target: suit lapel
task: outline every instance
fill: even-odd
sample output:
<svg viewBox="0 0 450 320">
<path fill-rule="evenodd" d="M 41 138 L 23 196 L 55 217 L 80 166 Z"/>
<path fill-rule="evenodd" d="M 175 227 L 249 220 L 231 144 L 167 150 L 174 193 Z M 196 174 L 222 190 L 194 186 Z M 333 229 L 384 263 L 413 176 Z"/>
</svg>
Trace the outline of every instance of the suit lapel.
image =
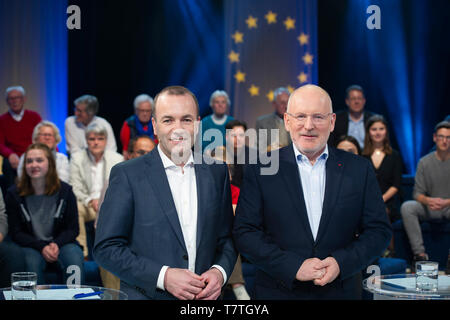
<svg viewBox="0 0 450 320">
<path fill-rule="evenodd" d="M 195 164 L 194 166 L 196 179 L 197 199 L 197 221 L 196 244 L 198 249 L 203 233 L 203 229 L 207 216 L 207 212 L 205 212 L 205 208 L 207 207 L 208 195 L 212 192 L 213 188 L 212 182 L 208 171 L 204 165 L 200 164 Z"/>
<path fill-rule="evenodd" d="M 302 220 L 302 224 L 305 231 L 312 242 L 314 241 L 307 213 L 302 186 L 297 163 L 295 157 L 292 145 L 291 143 L 289 146 L 280 150 L 280 166 L 279 170 L 287 187 L 288 192 L 291 197 L 299 215 Z"/>
<path fill-rule="evenodd" d="M 154 191 L 162 209 L 162 210 L 167 217 L 182 247 L 186 250 L 184 238 L 175 205 L 165 170 L 157 149 L 156 148 L 146 156 L 145 161 L 147 165 L 145 166 L 144 171 L 147 178 Z"/>
<path fill-rule="evenodd" d="M 320 222 L 317 236 L 316 241 L 317 244 L 324 234 L 330 219 L 333 212 L 333 209 L 338 198 L 340 188 L 342 180 L 344 164 L 336 158 L 333 148 L 329 148 L 329 156 L 326 163 L 326 181 L 324 199 L 321 218 Z"/>
</svg>

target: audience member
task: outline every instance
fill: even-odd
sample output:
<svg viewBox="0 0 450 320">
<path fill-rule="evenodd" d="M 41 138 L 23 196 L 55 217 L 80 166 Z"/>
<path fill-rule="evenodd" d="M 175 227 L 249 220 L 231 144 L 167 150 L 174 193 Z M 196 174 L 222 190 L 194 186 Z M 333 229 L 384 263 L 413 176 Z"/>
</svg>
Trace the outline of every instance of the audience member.
<svg viewBox="0 0 450 320">
<path fill-rule="evenodd" d="M 151 117 L 153 105 L 153 99 L 149 95 L 145 94 L 141 94 L 136 97 L 134 101 L 134 106 L 135 114 L 131 116 L 125 120 L 120 131 L 120 138 L 122 145 L 123 154 L 125 159 L 128 159 L 128 148 L 130 140 L 138 136 L 146 135 L 155 140 L 151 121 Z"/>
<path fill-rule="evenodd" d="M 70 172 L 69 163 L 68 157 L 64 154 L 56 151 L 56 147 L 61 141 L 60 131 L 55 124 L 49 121 L 44 120 L 37 125 L 33 130 L 32 139 L 33 143 L 42 143 L 47 145 L 50 149 L 55 159 L 57 172 L 59 179 L 69 184 L 69 176 Z M 22 174 L 24 159 L 24 155 L 22 155 L 20 159 L 19 165 L 17 170 L 17 174 L 19 178 Z"/>
<path fill-rule="evenodd" d="M 110 181 L 101 210 L 97 227 L 94 249 L 94 257 L 98 264 L 121 278 L 120 289 L 128 294 L 129 299 L 217 299 L 235 264 L 237 256 L 231 236 L 231 226 L 233 217 L 227 166 L 219 164 L 198 163 L 192 152 L 194 143 L 196 122 L 200 120 L 196 97 L 188 89 L 178 86 L 164 88 L 156 97 L 152 123 L 159 142 L 158 147 L 145 156 L 125 162 L 114 167 L 111 173 Z"/>
<path fill-rule="evenodd" d="M 329 145 L 336 147 L 335 146 L 338 138 L 343 135 L 349 135 L 355 137 L 359 143 L 362 150 L 364 148 L 365 130 L 365 126 L 369 118 L 375 114 L 365 109 L 366 101 L 363 88 L 358 85 L 351 85 L 346 90 L 346 97 L 345 102 L 348 108 L 347 110 L 336 112 L 336 122 L 334 131 L 330 134 Z"/>
<path fill-rule="evenodd" d="M 82 250 L 75 240 L 78 233 L 78 228 L 76 199 L 70 186 L 57 177 L 55 161 L 51 151 L 45 144 L 38 143 L 30 145 L 25 153 L 25 172 L 21 177 L 17 185 L 10 188 L 5 199 L 9 225 L 12 240 L 21 246 L 25 260 L 26 271 L 36 272 L 38 284 L 45 284 L 44 274 L 47 264 L 57 263 L 61 268 L 65 283 L 69 275 L 66 271 L 67 267 L 75 265 L 79 267 L 81 284 L 84 284 L 83 257 Z"/>
<path fill-rule="evenodd" d="M 343 135 L 338 139 L 336 144 L 336 148 L 339 149 L 352 153 L 356 155 L 361 155 L 361 150 L 360 146 L 358 142 L 353 136 Z"/>
<path fill-rule="evenodd" d="M 16 272 L 25 271 L 25 265 L 23 253 L 20 247 L 9 239 L 8 234 L 8 225 L 7 216 L 5 212 L 5 206 L 2 193 L 0 191 L 0 288 L 9 287 L 11 283 L 10 279 L 11 273 Z"/>
<path fill-rule="evenodd" d="M 226 155 L 231 158 L 226 161 L 229 168 L 231 179 L 231 184 L 240 188 L 242 181 L 245 164 L 256 163 L 257 157 L 257 150 L 253 148 L 248 147 L 246 143 L 246 137 L 247 125 L 244 121 L 236 120 L 229 121 L 226 126 Z"/>
<path fill-rule="evenodd" d="M 364 148 L 362 155 L 371 161 L 373 166 L 386 208 L 389 219 L 391 223 L 399 219 L 400 215 L 398 205 L 398 196 L 400 191 L 402 179 L 402 160 L 399 152 L 391 147 L 387 122 L 383 116 L 379 115 L 374 115 L 368 119 L 366 127 Z M 384 256 L 394 257 L 394 240 L 392 237 L 388 250 L 385 251 Z"/>
<path fill-rule="evenodd" d="M 279 169 L 274 175 L 262 174 L 265 164 L 248 165 L 246 169 L 234 220 L 233 233 L 236 247 L 257 269 L 255 279 L 255 299 L 358 299 L 361 292 L 361 271 L 376 260 L 386 248 L 392 233 L 374 172 L 367 160 L 327 145 L 329 134 L 334 129 L 335 116 L 333 112 L 331 99 L 326 91 L 316 85 L 305 85 L 293 92 L 290 98 L 284 120 L 291 137 L 293 144 L 279 150 Z"/>
<path fill-rule="evenodd" d="M 108 141 L 106 146 L 106 150 L 117 151 L 116 141 L 113 130 L 108 121 L 103 118 L 96 115 L 99 108 L 99 104 L 97 98 L 91 95 L 84 95 L 74 100 L 75 109 L 74 110 L 74 115 L 67 118 L 65 122 L 65 128 L 66 150 L 69 155 L 70 156 L 80 150 L 85 150 L 87 146 L 85 130 L 91 124 L 96 124 L 105 128 L 108 135 Z"/>
<path fill-rule="evenodd" d="M 450 219 L 450 122 L 443 121 L 436 125 L 433 136 L 433 140 L 436 145 L 436 151 L 430 153 L 420 159 L 417 167 L 413 192 L 413 196 L 414 200 L 404 202 L 401 207 L 401 214 L 403 221 L 404 227 L 408 236 L 412 251 L 414 255 L 413 261 L 420 261 L 429 259 L 428 255 L 424 246 L 422 234 L 420 225 L 420 221 L 432 219 Z"/>
<path fill-rule="evenodd" d="M 225 91 L 217 90 L 212 93 L 210 97 L 210 106 L 213 112 L 212 114 L 205 117 L 201 120 L 201 131 L 202 133 L 199 138 L 202 139 L 202 153 L 206 150 L 210 152 L 213 149 L 218 146 L 224 146 L 226 142 L 225 137 L 226 134 L 225 127 L 228 122 L 234 120 L 233 116 L 227 115 L 228 110 L 231 104 L 228 94 Z M 219 131 L 221 135 L 219 140 L 214 140 L 218 138 L 212 138 L 219 133 L 212 130 L 208 133 L 208 129 L 215 129 Z"/>
<path fill-rule="evenodd" d="M 2 170 L 7 188 L 12 185 L 17 175 L 17 168 L 19 164 L 19 158 L 25 151 L 32 142 L 32 133 L 35 126 L 42 120 L 40 115 L 34 111 L 25 109 L 24 106 L 26 102 L 26 94 L 24 88 L 20 86 L 15 86 L 6 88 L 6 101 L 9 107 L 8 111 L 0 116 L 0 155 L 4 157 L 3 161 Z"/>
<path fill-rule="evenodd" d="M 110 137 L 107 129 L 95 123 L 90 125 L 86 128 L 85 133 L 87 144 L 87 149 L 74 153 L 70 162 L 70 181 L 77 199 L 77 203 L 79 220 L 79 233 L 77 240 L 83 248 L 83 253 L 86 258 L 88 255 L 88 251 L 85 224 L 87 222 L 95 220 L 99 207 L 99 201 L 101 193 L 108 179 L 112 167 L 123 160 L 123 156 L 115 151 L 106 150 L 107 142 Z"/>
<path fill-rule="evenodd" d="M 260 152 L 264 152 L 268 149 L 273 150 L 289 145 L 291 143 L 291 139 L 285 127 L 283 119 L 287 106 L 290 94 L 289 90 L 281 86 L 274 91 L 272 104 L 274 109 L 274 113 L 267 114 L 259 117 L 256 121 L 256 129 L 258 138 L 257 141 L 257 148 Z M 271 128 L 278 130 L 276 135 L 272 136 Z M 267 132 L 267 135 L 266 135 L 262 132 Z M 261 132 L 260 130 L 266 130 Z"/>
</svg>

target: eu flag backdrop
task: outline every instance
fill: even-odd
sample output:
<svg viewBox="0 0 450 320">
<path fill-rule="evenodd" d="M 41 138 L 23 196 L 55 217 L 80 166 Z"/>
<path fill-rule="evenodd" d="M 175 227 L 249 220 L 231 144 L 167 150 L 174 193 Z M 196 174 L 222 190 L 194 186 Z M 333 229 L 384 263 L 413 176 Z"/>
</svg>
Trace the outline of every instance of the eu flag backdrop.
<svg viewBox="0 0 450 320">
<path fill-rule="evenodd" d="M 285 87 L 292 91 L 302 85 L 309 83 L 318 84 L 317 29 L 317 0 L 285 0 L 281 1 L 265 0 L 230 0 L 225 2 L 225 16 L 226 47 L 225 58 L 226 62 L 225 83 L 225 89 L 229 93 L 231 101 L 231 114 L 237 119 L 246 121 L 249 127 L 254 127 L 257 117 L 274 111 L 272 106 L 273 92 L 278 87 Z"/>
</svg>

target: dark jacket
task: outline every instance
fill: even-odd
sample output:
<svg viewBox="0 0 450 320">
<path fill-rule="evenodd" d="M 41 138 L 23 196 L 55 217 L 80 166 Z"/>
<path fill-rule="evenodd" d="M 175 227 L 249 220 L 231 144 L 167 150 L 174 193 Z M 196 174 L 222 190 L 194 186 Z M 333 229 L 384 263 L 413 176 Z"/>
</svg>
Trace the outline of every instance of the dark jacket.
<svg viewBox="0 0 450 320">
<path fill-rule="evenodd" d="M 328 146 L 336 147 L 337 142 L 339 138 L 343 135 L 347 135 L 348 133 L 349 121 L 348 116 L 349 118 L 349 114 L 347 110 L 342 110 L 337 112 L 336 113 L 336 118 L 335 127 L 333 132 L 331 132 L 328 142 Z M 364 114 L 364 126 L 368 125 L 367 124 L 368 119 L 375 114 L 367 110 L 363 112 Z"/>
<path fill-rule="evenodd" d="M 32 228 L 30 214 L 24 197 L 19 196 L 17 186 L 13 185 L 8 191 L 5 200 L 6 208 L 6 212 L 8 216 L 9 232 L 13 241 L 23 247 L 31 247 L 41 252 L 44 247 L 50 243 L 50 242 L 37 239 L 34 234 Z M 57 201 L 57 210 L 54 216 L 53 235 L 53 240 L 60 248 L 64 245 L 70 243 L 77 243 L 76 238 L 79 233 L 78 211 L 77 206 L 76 199 L 71 186 L 61 180 L 61 187 L 59 191 L 59 195 Z"/>
</svg>

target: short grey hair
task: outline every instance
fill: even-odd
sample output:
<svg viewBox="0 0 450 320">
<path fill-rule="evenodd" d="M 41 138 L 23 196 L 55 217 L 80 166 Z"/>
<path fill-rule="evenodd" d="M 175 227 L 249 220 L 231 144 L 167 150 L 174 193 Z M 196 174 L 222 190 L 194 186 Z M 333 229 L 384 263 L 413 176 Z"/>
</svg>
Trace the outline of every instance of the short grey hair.
<svg viewBox="0 0 450 320">
<path fill-rule="evenodd" d="M 21 93 L 24 97 L 26 94 L 25 89 L 21 86 L 10 86 L 12 87 L 8 87 L 5 92 L 5 98 L 7 98 L 9 93 L 12 91 L 16 90 L 17 91 L 21 92 Z"/>
<path fill-rule="evenodd" d="M 276 98 L 283 93 L 286 93 L 289 97 L 290 95 L 290 91 L 285 87 L 280 87 L 276 89 L 275 88 L 273 95 L 273 101 L 276 101 Z"/>
<path fill-rule="evenodd" d="M 86 128 L 85 133 L 86 140 L 90 134 L 93 133 L 96 135 L 100 135 L 105 137 L 106 139 L 108 138 L 108 134 L 106 128 L 103 126 L 96 123 L 92 123 Z"/>
<path fill-rule="evenodd" d="M 96 115 L 98 111 L 99 107 L 98 99 L 95 96 L 91 95 L 83 95 L 74 100 L 74 105 L 76 106 L 79 104 L 86 104 L 86 112 L 91 115 Z"/>
<path fill-rule="evenodd" d="M 214 99 L 218 97 L 222 96 L 226 98 L 226 101 L 228 108 L 231 104 L 231 102 L 228 95 L 225 91 L 221 90 L 217 90 L 213 92 L 210 97 L 210 101 L 209 103 L 211 107 L 212 107 Z"/>
<path fill-rule="evenodd" d="M 146 94 L 139 94 L 134 100 L 134 108 L 136 111 L 139 105 L 140 104 L 144 102 L 149 102 L 151 105 L 153 110 L 154 102 L 154 101 L 152 97 Z"/>
<path fill-rule="evenodd" d="M 36 125 L 33 131 L 32 138 L 33 143 L 37 143 L 39 132 L 40 134 L 40 129 L 43 127 L 51 127 L 53 130 L 56 142 L 56 144 L 59 144 L 61 141 L 61 137 L 59 129 L 53 122 L 46 120 L 44 120 L 42 121 Z"/>
</svg>

